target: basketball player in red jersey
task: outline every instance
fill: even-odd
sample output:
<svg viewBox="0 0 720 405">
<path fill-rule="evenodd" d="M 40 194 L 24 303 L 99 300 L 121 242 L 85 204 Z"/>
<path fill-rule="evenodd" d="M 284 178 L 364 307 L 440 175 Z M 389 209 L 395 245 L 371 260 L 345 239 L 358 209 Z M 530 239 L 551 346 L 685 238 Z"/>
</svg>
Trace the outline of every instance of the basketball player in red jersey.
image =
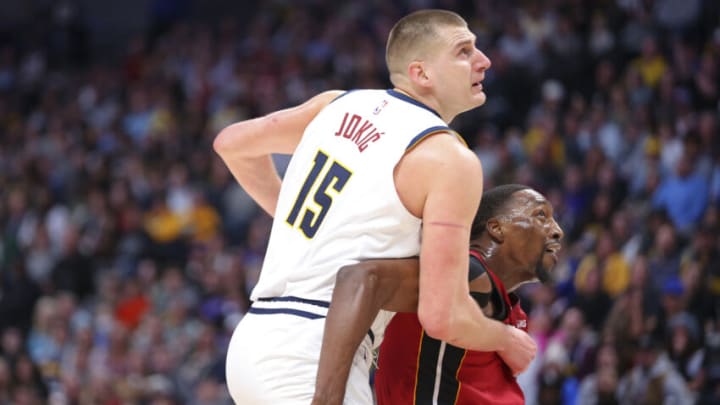
<svg viewBox="0 0 720 405">
<path fill-rule="evenodd" d="M 332 405 L 344 392 L 345 371 L 356 348 L 380 308 L 399 312 L 387 327 L 380 351 L 375 386 L 377 405 L 429 404 L 524 404 L 524 397 L 512 370 L 517 370 L 503 360 L 504 353 L 465 350 L 428 336 L 422 328 L 415 313 L 417 294 L 417 259 L 391 259 L 368 261 L 344 268 L 338 275 L 336 289 L 339 299 L 334 298 L 328 315 L 319 368 L 315 404 Z M 512 291 L 522 284 L 537 280 L 543 282 L 549 279 L 549 270 L 555 265 L 563 232 L 553 218 L 553 207 L 541 194 L 524 185 L 503 185 L 484 192 L 471 232 L 469 281 L 471 294 L 488 316 L 527 332 L 527 316 L 519 305 L 518 298 Z"/>
</svg>

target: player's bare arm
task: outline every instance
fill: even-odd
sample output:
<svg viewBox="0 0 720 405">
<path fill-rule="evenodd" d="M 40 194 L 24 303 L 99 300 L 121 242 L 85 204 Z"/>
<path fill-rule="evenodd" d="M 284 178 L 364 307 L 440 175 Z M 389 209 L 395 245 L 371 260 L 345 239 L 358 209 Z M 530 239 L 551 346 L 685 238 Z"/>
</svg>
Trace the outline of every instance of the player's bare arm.
<svg viewBox="0 0 720 405">
<path fill-rule="evenodd" d="M 417 308 L 418 274 L 418 258 L 402 259 L 371 260 L 344 267 L 338 273 L 335 287 L 326 320 L 313 404 L 318 405 L 342 405 L 353 357 L 358 348 L 381 308 L 397 312 L 414 312 Z"/>
<path fill-rule="evenodd" d="M 315 395 L 313 405 L 342 405 L 353 356 L 380 309 L 396 312 L 417 312 L 418 299 L 419 263 L 417 257 L 407 259 L 392 259 L 370 260 L 343 267 L 338 273 L 335 289 L 326 320 L 318 371 Z M 486 274 L 470 282 L 470 291 L 489 293 L 492 287 Z M 488 315 L 493 311 L 489 304 L 483 311 Z"/>
<path fill-rule="evenodd" d="M 482 194 L 482 168 L 477 156 L 451 134 L 439 134 L 424 140 L 402 159 L 396 170 L 396 183 L 398 192 L 406 206 L 413 214 L 423 218 L 422 243 L 421 247 L 418 316 L 423 327 L 430 336 L 467 349 L 485 351 L 505 350 L 510 333 L 506 325 L 486 317 L 469 294 L 468 277 L 468 256 L 470 227 Z M 416 178 L 426 179 L 421 183 L 416 182 Z"/>
<path fill-rule="evenodd" d="M 298 106 L 276 112 L 260 117 L 232 124 L 222 130 L 214 140 L 213 148 L 223 160 L 235 178 L 250 196 L 268 213 L 273 217 L 280 188 L 281 181 L 270 156 L 274 153 L 289 154 L 294 151 L 301 138 L 306 126 L 324 107 L 344 92 L 335 90 L 321 93 Z"/>
</svg>

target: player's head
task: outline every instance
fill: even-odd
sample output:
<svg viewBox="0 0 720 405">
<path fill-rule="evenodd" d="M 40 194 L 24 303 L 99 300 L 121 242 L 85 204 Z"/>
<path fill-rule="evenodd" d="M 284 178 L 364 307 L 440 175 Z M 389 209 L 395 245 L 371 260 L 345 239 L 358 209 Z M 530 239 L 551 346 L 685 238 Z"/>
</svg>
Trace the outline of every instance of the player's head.
<svg viewBox="0 0 720 405">
<path fill-rule="evenodd" d="M 389 35 L 386 48 L 386 62 L 393 85 L 422 97 L 429 98 L 437 105 L 443 118 L 451 118 L 460 113 L 481 105 L 485 102 L 486 98 L 480 82 L 484 79 L 484 73 L 490 66 L 490 60 L 475 47 L 475 36 L 469 29 L 465 20 L 454 12 L 430 9 L 417 11 L 406 16 L 399 20 L 392 29 Z"/>
<path fill-rule="evenodd" d="M 471 241 L 478 241 L 485 235 L 490 237 L 497 246 L 495 253 L 506 256 L 506 261 L 515 264 L 520 268 L 528 270 L 527 281 L 536 278 L 542 282 L 550 280 L 550 270 L 557 262 L 557 257 L 563 232 L 553 217 L 553 208 L 550 202 L 542 195 L 528 186 L 517 184 L 509 184 L 492 188 L 483 193 L 482 199 L 471 229 Z"/>
</svg>

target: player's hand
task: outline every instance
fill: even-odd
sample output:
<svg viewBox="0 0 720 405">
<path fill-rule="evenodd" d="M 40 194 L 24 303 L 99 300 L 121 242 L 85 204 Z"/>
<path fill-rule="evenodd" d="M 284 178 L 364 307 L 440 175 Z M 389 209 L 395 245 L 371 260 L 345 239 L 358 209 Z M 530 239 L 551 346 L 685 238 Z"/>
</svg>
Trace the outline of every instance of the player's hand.
<svg viewBox="0 0 720 405">
<path fill-rule="evenodd" d="M 535 357 L 537 350 L 537 346 L 535 342 L 528 333 L 514 327 L 507 325 L 508 331 L 506 345 L 503 350 L 498 351 L 498 354 L 508 366 L 511 370 L 514 376 L 516 376 L 527 369 L 530 363 Z"/>
</svg>

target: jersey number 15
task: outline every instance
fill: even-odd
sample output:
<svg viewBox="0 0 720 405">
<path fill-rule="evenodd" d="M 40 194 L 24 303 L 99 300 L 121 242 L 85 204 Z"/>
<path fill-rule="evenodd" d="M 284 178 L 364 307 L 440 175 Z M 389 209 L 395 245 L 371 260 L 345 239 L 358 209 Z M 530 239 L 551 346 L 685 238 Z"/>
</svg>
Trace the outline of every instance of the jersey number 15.
<svg viewBox="0 0 720 405">
<path fill-rule="evenodd" d="M 296 223 L 301 209 L 305 206 L 304 212 L 299 227 L 300 229 L 307 238 L 313 238 L 326 215 L 332 203 L 333 196 L 327 193 L 333 189 L 336 193 L 340 193 L 353 173 L 334 160 L 331 165 L 323 177 L 321 182 L 314 195 L 313 200 L 320 208 L 319 212 L 313 211 L 310 207 L 306 206 L 306 200 L 311 190 L 317 181 L 328 161 L 328 155 L 319 150 L 314 158 L 314 163 L 308 175 L 299 192 L 295 202 L 286 220 L 288 224 L 294 227 Z"/>
</svg>

